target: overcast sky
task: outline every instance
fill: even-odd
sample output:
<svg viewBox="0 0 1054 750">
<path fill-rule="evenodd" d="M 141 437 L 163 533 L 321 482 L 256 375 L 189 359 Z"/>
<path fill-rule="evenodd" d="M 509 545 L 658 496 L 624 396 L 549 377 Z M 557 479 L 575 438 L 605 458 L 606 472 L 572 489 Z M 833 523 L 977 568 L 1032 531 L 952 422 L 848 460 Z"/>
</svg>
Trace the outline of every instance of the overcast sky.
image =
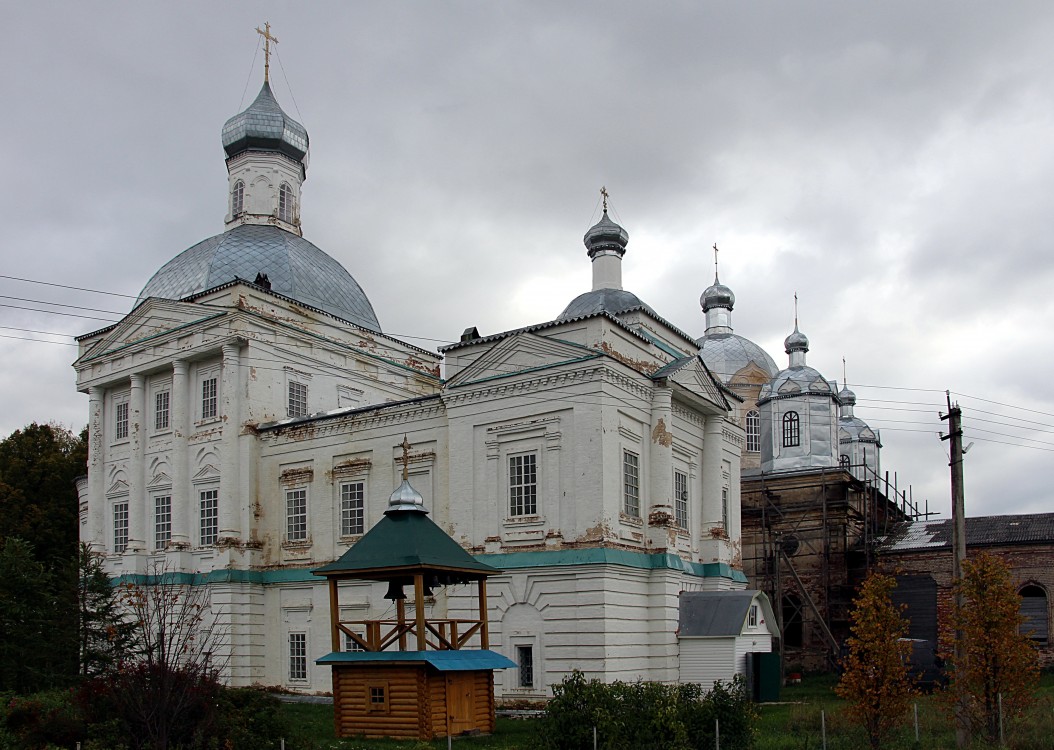
<svg viewBox="0 0 1054 750">
<path fill-rule="evenodd" d="M 793 294 L 799 295 L 801 329 L 812 341 L 807 363 L 841 384 L 843 356 L 861 417 L 883 434 L 883 465 L 934 511 L 949 512 L 948 445 L 938 439 L 946 388 L 962 406 L 969 452 L 965 465 L 968 514 L 1054 511 L 1048 487 L 1054 439 L 1054 335 L 1054 210 L 1054 4 L 1047 2 L 548 2 L 480 2 L 22 3 L 10 6 L 0 46 L 4 222 L 0 274 L 114 293 L 93 294 L 0 278 L 0 435 L 34 421 L 58 421 L 79 430 L 87 420 L 87 397 L 75 391 L 74 347 L 55 342 L 102 327 L 129 310 L 148 277 L 180 251 L 223 230 L 227 184 L 219 131 L 226 119 L 251 103 L 261 85 L 263 56 L 254 28 L 267 20 L 280 41 L 271 76 L 278 101 L 311 135 L 311 159 L 301 205 L 304 236 L 344 264 L 367 292 L 385 332 L 432 349 L 475 325 L 483 335 L 552 319 L 591 282 L 581 235 L 599 218 L 598 189 L 607 185 L 615 217 L 631 234 L 623 269 L 624 285 L 693 337 L 705 332 L 698 296 L 713 281 L 713 242 L 720 245 L 721 280 L 737 294 L 732 325 L 786 366 L 783 339 L 793 329 Z"/>
</svg>

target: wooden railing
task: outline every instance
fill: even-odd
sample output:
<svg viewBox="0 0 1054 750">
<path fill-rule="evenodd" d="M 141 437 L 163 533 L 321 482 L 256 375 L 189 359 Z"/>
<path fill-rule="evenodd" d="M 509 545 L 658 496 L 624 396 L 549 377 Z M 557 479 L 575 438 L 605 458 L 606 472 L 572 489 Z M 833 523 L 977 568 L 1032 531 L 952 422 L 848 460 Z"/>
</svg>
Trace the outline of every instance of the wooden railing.
<svg viewBox="0 0 1054 750">
<path fill-rule="evenodd" d="M 337 625 L 338 629 L 365 651 L 383 651 L 398 643 L 398 650 L 407 650 L 408 639 L 412 637 L 416 649 L 417 630 L 415 619 L 400 620 L 378 620 L 340 621 Z M 425 640 L 428 647 L 435 650 L 457 650 L 462 648 L 474 637 L 481 634 L 484 622 L 480 620 L 456 619 L 425 619 Z"/>
</svg>

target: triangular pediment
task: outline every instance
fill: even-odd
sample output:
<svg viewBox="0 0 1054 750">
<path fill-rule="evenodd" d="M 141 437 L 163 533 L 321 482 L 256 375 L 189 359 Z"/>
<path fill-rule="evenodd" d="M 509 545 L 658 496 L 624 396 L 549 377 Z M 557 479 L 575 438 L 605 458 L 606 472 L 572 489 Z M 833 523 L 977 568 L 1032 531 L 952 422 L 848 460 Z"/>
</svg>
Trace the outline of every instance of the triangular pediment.
<svg viewBox="0 0 1054 750">
<path fill-rule="evenodd" d="M 147 485 L 148 488 L 155 488 L 171 486 L 172 482 L 171 478 L 166 472 L 157 472 Z"/>
<path fill-rule="evenodd" d="M 151 297 L 139 305 L 110 330 L 105 333 L 75 364 L 120 351 L 124 348 L 148 341 L 163 339 L 166 335 L 226 315 L 215 308 L 207 308 L 191 303 L 183 303 Z"/>
<path fill-rule="evenodd" d="M 464 385 L 494 378 L 511 376 L 568 363 L 600 355 L 586 347 L 528 332 L 519 332 L 494 343 L 490 348 L 485 350 L 470 364 L 448 381 L 448 386 Z"/>
<path fill-rule="evenodd" d="M 662 376 L 689 392 L 723 409 L 728 409 L 728 403 L 721 394 L 717 383 L 701 359 L 697 356 L 691 356 L 673 362 L 658 371 L 655 376 Z"/>
<path fill-rule="evenodd" d="M 193 477 L 193 481 L 197 482 L 201 481 L 219 478 L 220 473 L 214 465 L 210 464 L 206 464 L 203 468 L 198 471 Z"/>
<path fill-rule="evenodd" d="M 105 493 L 109 497 L 124 495 L 127 495 L 129 491 L 129 484 L 121 478 L 112 483 Z"/>
</svg>

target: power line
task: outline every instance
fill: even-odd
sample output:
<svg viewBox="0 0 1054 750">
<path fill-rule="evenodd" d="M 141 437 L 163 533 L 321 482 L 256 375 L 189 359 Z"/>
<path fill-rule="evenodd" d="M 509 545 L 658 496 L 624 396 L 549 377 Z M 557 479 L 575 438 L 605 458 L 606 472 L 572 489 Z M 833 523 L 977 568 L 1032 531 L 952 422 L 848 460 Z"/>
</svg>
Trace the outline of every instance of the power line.
<svg viewBox="0 0 1054 750">
<path fill-rule="evenodd" d="M 98 294 L 122 297 L 133 299 L 138 299 L 138 296 L 112 292 L 82 287 L 66 285 L 55 283 L 0 274 L 0 278 L 35 284 L 55 287 Z"/>
</svg>

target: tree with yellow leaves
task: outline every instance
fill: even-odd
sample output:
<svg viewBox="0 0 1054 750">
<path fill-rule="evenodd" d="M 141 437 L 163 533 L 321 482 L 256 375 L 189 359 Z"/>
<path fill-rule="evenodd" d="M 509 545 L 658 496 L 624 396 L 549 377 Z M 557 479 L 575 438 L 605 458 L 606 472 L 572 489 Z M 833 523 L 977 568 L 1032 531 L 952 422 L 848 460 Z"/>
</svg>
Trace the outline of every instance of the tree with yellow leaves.
<svg viewBox="0 0 1054 750">
<path fill-rule="evenodd" d="M 1004 718 L 1019 716 L 1034 701 L 1039 675 L 1037 654 L 1027 634 L 1021 632 L 1023 617 L 1020 611 L 1020 599 L 1013 584 L 1008 565 L 997 557 L 984 553 L 963 562 L 961 581 L 955 583 L 962 600 L 962 608 L 953 608 L 951 623 L 959 638 L 960 656 L 957 663 L 954 655 L 949 657 L 950 674 L 949 699 L 966 707 L 966 714 L 974 731 L 985 735 L 991 743 L 999 740 L 1000 703 Z"/>
<path fill-rule="evenodd" d="M 878 748 L 890 731 L 905 719 L 912 698 L 917 692 L 909 670 L 911 643 L 905 639 L 908 624 L 891 600 L 891 593 L 896 585 L 895 578 L 873 571 L 861 586 L 850 614 L 851 634 L 847 642 L 848 655 L 843 662 L 844 672 L 835 692 L 847 702 L 847 711 L 851 719 L 861 724 L 867 732 L 871 748 Z"/>
</svg>

